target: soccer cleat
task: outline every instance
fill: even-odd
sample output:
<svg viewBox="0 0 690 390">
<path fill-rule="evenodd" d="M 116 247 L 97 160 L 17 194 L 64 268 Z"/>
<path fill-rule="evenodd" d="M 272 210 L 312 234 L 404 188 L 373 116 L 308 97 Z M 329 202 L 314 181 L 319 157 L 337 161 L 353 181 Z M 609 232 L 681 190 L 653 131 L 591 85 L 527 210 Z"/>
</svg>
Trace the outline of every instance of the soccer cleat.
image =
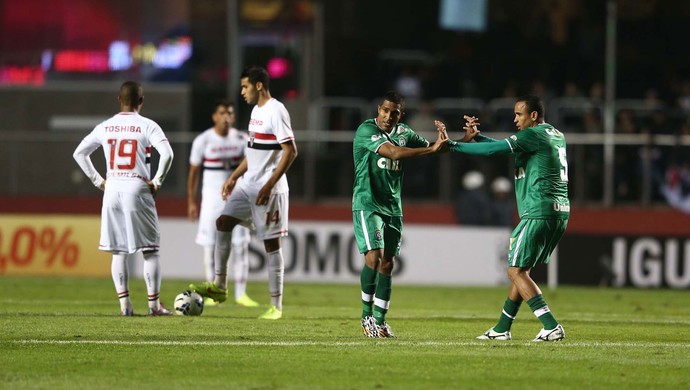
<svg viewBox="0 0 690 390">
<path fill-rule="evenodd" d="M 133 308 L 129 307 L 130 308 L 122 309 L 120 311 L 121 316 L 134 316 L 134 313 Z"/>
<path fill-rule="evenodd" d="M 378 338 L 379 336 L 378 330 L 376 329 L 376 325 L 375 320 L 373 316 L 368 316 L 361 319 L 361 324 L 363 333 L 366 337 L 373 338 Z"/>
<path fill-rule="evenodd" d="M 500 332 L 495 332 L 493 328 L 491 328 L 481 335 L 476 337 L 476 339 L 483 340 L 500 340 L 504 341 L 512 339 L 510 331 Z"/>
<path fill-rule="evenodd" d="M 211 298 L 207 297 L 204 297 L 203 299 L 205 308 L 207 306 L 216 306 L 220 304 L 218 303 Z"/>
<path fill-rule="evenodd" d="M 211 282 L 204 282 L 198 285 L 192 284 L 189 285 L 189 288 L 196 292 L 203 297 L 208 297 L 219 303 L 226 302 L 228 294 L 227 289 L 221 289 L 216 287 L 215 283 Z"/>
<path fill-rule="evenodd" d="M 148 312 L 148 316 L 169 316 L 173 315 L 173 312 L 168 310 L 161 304 L 160 303 L 159 308 L 160 309 L 154 310 L 156 309 L 149 308 Z"/>
<path fill-rule="evenodd" d="M 282 311 L 278 310 L 276 306 L 272 305 L 267 311 L 257 318 L 259 319 L 276 320 L 281 318 L 282 316 Z"/>
<path fill-rule="evenodd" d="M 565 338 L 565 332 L 562 325 L 558 324 L 555 328 L 550 330 L 546 330 L 542 328 L 540 332 L 538 333 L 533 341 L 535 342 L 552 341 L 559 341 Z"/>
<path fill-rule="evenodd" d="M 383 338 L 394 338 L 395 336 L 392 331 L 389 325 L 385 322 L 384 323 L 380 325 L 376 324 L 376 329 L 378 333 L 378 337 Z"/>
<path fill-rule="evenodd" d="M 245 294 L 240 297 L 236 299 L 236 303 L 241 306 L 248 307 L 256 307 L 260 305 L 255 301 L 250 298 L 247 294 Z"/>
</svg>

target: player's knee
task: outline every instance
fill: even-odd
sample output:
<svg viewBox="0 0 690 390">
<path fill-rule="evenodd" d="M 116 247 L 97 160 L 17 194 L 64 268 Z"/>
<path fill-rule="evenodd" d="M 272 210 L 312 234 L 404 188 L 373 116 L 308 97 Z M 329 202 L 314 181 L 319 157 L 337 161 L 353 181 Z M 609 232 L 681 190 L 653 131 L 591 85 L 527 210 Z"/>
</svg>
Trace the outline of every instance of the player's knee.
<svg viewBox="0 0 690 390">
<path fill-rule="evenodd" d="M 159 259 L 158 250 L 154 250 L 150 251 L 143 251 L 142 254 L 144 260 L 147 261 L 156 261 Z"/>
<path fill-rule="evenodd" d="M 529 268 L 512 267 L 508 267 L 507 272 L 507 274 L 511 281 L 513 281 L 522 277 L 529 276 Z"/>
<path fill-rule="evenodd" d="M 394 267 L 395 262 L 395 258 L 385 258 L 385 257 L 381 259 L 380 266 L 380 272 L 384 274 L 389 275 L 391 274 Z"/>
<path fill-rule="evenodd" d="M 281 242 L 279 237 L 272 239 L 268 239 L 264 241 L 264 246 L 267 254 L 268 253 L 274 252 L 278 250 L 279 250 L 281 246 Z"/>
<path fill-rule="evenodd" d="M 383 256 L 383 251 L 380 249 L 373 249 L 375 250 L 370 250 L 365 253 L 365 263 L 371 268 L 378 271 L 380 263 Z"/>
<path fill-rule="evenodd" d="M 230 232 L 236 225 L 237 224 L 235 219 L 229 216 L 225 215 L 222 215 L 216 219 L 216 226 L 217 230 L 221 231 Z"/>
</svg>

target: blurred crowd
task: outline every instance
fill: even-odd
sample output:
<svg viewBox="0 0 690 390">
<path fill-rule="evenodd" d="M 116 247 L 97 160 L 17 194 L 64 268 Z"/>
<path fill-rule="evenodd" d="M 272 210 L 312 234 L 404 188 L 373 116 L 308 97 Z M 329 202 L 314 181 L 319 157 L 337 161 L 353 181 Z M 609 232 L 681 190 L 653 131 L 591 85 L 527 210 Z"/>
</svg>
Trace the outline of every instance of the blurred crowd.
<svg viewBox="0 0 690 390">
<path fill-rule="evenodd" d="M 326 16 L 329 21 L 326 42 L 338 42 L 326 50 L 326 61 L 334 66 L 326 68 L 326 94 L 330 96 L 356 96 L 372 99 L 384 90 L 396 88 L 411 98 L 474 97 L 487 100 L 500 96 L 508 89 L 524 93 L 535 83 L 544 83 L 543 98 L 581 94 L 601 97 L 606 67 L 608 1 L 597 0 L 534 0 L 527 4 L 510 0 L 491 0 L 487 9 L 485 30 L 479 31 L 448 30 L 438 26 L 439 2 L 428 2 L 422 7 L 419 2 L 400 2 L 390 8 L 386 2 L 368 2 L 364 13 L 360 1 L 345 1 L 326 5 Z M 617 97 L 640 99 L 652 91 L 658 99 L 670 106 L 687 99 L 690 64 L 686 49 L 687 24 L 690 19 L 690 2 L 683 0 L 617 0 L 614 16 L 616 35 L 616 51 Z M 382 15 L 402 27 L 391 34 L 379 21 Z M 350 48 L 361 54 L 352 57 Z M 380 39 L 390 34 L 396 39 Z M 361 80 L 361 84 L 348 81 Z"/>
</svg>

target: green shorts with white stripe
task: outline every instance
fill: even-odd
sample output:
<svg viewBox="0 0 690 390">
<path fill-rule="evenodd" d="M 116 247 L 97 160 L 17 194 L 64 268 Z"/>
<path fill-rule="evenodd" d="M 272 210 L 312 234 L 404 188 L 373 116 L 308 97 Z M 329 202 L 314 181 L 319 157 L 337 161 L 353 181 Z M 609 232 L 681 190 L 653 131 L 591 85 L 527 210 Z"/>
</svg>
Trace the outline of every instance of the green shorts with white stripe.
<svg viewBox="0 0 690 390">
<path fill-rule="evenodd" d="M 355 210 L 353 214 L 354 233 L 360 253 L 365 253 L 374 249 L 383 249 L 386 254 L 394 256 L 399 255 L 402 235 L 403 223 L 401 216 L 389 216 L 370 211 Z"/>
<path fill-rule="evenodd" d="M 547 264 L 550 260 L 551 254 L 557 245 L 564 233 L 568 223 L 568 219 L 557 219 L 522 219 L 514 230 L 511 235 L 508 262 L 509 267 L 531 268 L 538 264 Z"/>
</svg>

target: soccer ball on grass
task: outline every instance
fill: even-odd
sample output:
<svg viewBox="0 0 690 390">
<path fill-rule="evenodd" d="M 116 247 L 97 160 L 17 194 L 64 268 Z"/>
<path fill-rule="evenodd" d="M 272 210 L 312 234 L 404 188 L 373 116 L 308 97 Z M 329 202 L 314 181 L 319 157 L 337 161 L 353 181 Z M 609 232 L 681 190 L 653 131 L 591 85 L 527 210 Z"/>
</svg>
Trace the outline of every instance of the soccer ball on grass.
<svg viewBox="0 0 690 390">
<path fill-rule="evenodd" d="M 186 290 L 176 296 L 174 303 L 174 310 L 177 315 L 194 316 L 198 316 L 202 314 L 204 307 L 204 302 L 203 298 L 197 293 L 191 290 Z"/>
</svg>

